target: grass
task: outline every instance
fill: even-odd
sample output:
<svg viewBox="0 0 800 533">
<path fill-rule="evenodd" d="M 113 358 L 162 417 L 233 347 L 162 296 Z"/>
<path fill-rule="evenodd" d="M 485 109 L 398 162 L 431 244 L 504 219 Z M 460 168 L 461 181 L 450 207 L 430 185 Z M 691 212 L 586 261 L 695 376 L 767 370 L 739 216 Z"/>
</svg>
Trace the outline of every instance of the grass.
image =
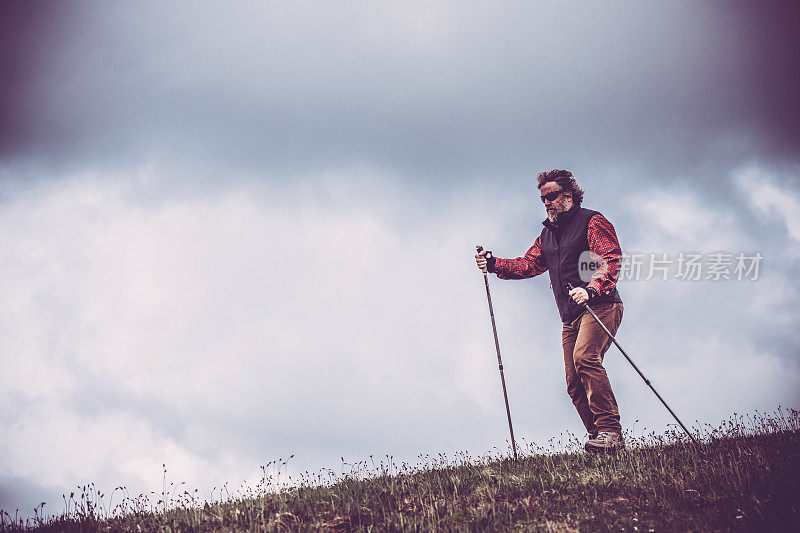
<svg viewBox="0 0 800 533">
<path fill-rule="evenodd" d="M 64 496 L 65 511 L 59 516 L 43 517 L 39 511 L 34 519 L 23 520 L 2 512 L 0 531 L 126 530 L 131 531 L 230 531 L 341 530 L 389 531 L 410 530 L 651 531 L 797 531 L 800 527 L 800 412 L 780 409 L 770 415 L 736 416 L 718 426 L 694 429 L 699 445 L 690 444 L 678 431 L 627 438 L 628 449 L 615 455 L 598 456 L 581 453 L 579 439 L 570 436 L 565 444 L 542 446 L 524 444 L 519 460 L 489 454 L 475 459 L 466 455 L 421 456 L 417 465 L 395 464 L 390 456 L 376 463 L 373 458 L 354 464 L 341 463 L 346 474 L 324 471 L 284 481 L 285 460 L 262 467 L 264 477 L 256 487 L 244 487 L 231 495 L 224 487 L 216 502 L 202 502 L 179 485 L 165 483 L 160 494 L 133 498 L 121 487 L 109 498 L 91 486 L 83 487 L 81 495 Z"/>
</svg>

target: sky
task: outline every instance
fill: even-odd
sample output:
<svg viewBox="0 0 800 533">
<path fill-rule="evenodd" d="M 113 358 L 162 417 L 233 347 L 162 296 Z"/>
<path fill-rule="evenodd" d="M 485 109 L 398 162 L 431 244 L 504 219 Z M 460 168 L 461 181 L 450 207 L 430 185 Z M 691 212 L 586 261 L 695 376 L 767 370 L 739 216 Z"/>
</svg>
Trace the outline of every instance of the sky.
<svg viewBox="0 0 800 533">
<path fill-rule="evenodd" d="M 522 256 L 538 234 L 545 215 L 537 194 L 536 173 L 555 168 L 570 169 L 586 192 L 584 206 L 600 211 L 614 224 L 624 253 L 646 259 L 640 276 L 623 277 L 618 286 L 626 309 L 617 338 L 686 424 L 713 427 L 734 414 L 800 407 L 797 268 L 800 257 L 800 79 L 797 58 L 800 9 L 789 3 L 723 2 L 291 2 L 3 2 L 0 8 L 0 326 L 0 508 L 28 516 L 43 501 L 47 513 L 63 512 L 63 496 L 92 481 L 106 494 L 123 485 L 134 495 L 160 490 L 163 474 L 206 497 L 257 482 L 263 465 L 289 455 L 288 476 L 380 457 L 414 463 L 427 454 L 506 453 L 509 440 L 483 281 L 472 256 L 479 242 L 502 257 Z M 491 277 L 490 282 L 517 441 L 542 444 L 584 431 L 565 391 L 558 316 L 546 276 L 516 282 Z M 604 360 L 621 409 L 623 427 L 637 435 L 674 427 L 672 418 L 613 347 Z M 701 279 L 681 279 L 677 259 L 700 256 Z M 720 256 L 731 279 L 714 279 L 713 254 Z M 738 254 L 759 267 L 736 278 Z M 669 267 L 664 280 L 652 258 Z"/>
</svg>

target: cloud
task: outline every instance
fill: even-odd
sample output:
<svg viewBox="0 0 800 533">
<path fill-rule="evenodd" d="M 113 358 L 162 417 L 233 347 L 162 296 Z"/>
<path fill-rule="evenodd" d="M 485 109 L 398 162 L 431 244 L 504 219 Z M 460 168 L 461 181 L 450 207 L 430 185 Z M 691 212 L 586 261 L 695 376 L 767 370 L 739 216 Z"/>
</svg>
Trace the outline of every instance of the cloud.
<svg viewBox="0 0 800 533">
<path fill-rule="evenodd" d="M 738 243 L 732 242 L 738 234 L 734 231 L 736 219 L 733 213 L 721 206 L 710 205 L 706 198 L 700 198 L 689 188 L 673 191 L 653 187 L 636 194 L 631 194 L 625 200 L 629 210 L 639 219 L 648 222 L 638 226 L 639 232 L 629 246 L 638 251 L 652 252 L 706 250 L 730 250 L 738 248 Z"/>
<path fill-rule="evenodd" d="M 776 155 L 796 161 L 800 140 L 800 106 L 794 96 L 800 89 L 800 74 L 792 51 L 800 47 L 800 38 L 796 29 L 800 14 L 800 7 L 796 2 L 781 0 L 766 4 L 743 2 L 736 5 L 730 12 L 735 17 L 738 38 L 748 45 L 741 51 L 748 77 L 746 89 L 750 94 L 750 105 L 746 110 L 759 124 L 759 132 L 766 142 L 761 143 L 772 146 L 767 159 L 777 159 Z M 767 80 L 780 80 L 774 84 Z"/>
<path fill-rule="evenodd" d="M 315 194 L 297 200 L 298 189 L 254 186 L 189 197 L 148 199 L 148 181 L 136 176 L 115 180 L 85 174 L 27 191 L 7 201 L 2 214 L 2 342 L 2 414 L 5 424 L 3 476 L 30 480 L 50 490 L 95 481 L 107 490 L 120 484 L 146 493 L 159 478 L 158 465 L 166 462 L 172 477 L 201 488 L 244 479 L 267 460 L 296 453 L 302 467 L 329 466 L 334 457 L 351 454 L 360 457 L 386 450 L 410 460 L 423 450 L 441 450 L 443 445 L 484 450 L 503 440 L 502 424 L 493 439 L 469 429 L 501 411 L 482 286 L 471 260 L 474 236 L 486 231 L 459 202 L 410 229 L 405 222 L 419 217 L 412 197 L 399 196 L 375 175 L 370 193 L 348 179 L 319 180 Z"/>
<path fill-rule="evenodd" d="M 756 411 L 769 412 L 779 405 L 797 401 L 796 388 L 799 382 L 796 362 L 780 355 L 767 352 L 753 344 L 723 337 L 726 332 L 711 330 L 704 335 L 689 334 L 685 331 L 671 329 L 663 322 L 660 327 L 649 327 L 645 324 L 638 324 L 635 330 L 628 328 L 619 332 L 625 350 L 686 426 L 696 426 L 697 422 L 715 425 L 735 412 L 746 413 Z M 612 349 L 604 361 L 621 408 L 621 414 L 628 428 L 637 420 L 636 428 L 646 433 L 676 422 L 669 413 L 625 360 Z"/>
<path fill-rule="evenodd" d="M 505 442 L 505 419 L 483 285 L 471 259 L 476 239 L 506 257 L 526 250 L 538 221 L 534 199 L 504 201 L 506 190 L 467 189 L 432 201 L 423 188 L 400 187 L 381 173 L 364 168 L 323 175 L 313 185 L 267 186 L 257 180 L 235 181 L 226 189 L 178 193 L 149 178 L 152 168 L 122 176 L 81 174 L 8 193 L 0 219 L 2 301 L 0 307 L 0 402 L 4 424 L 2 478 L 27 480 L 49 495 L 93 480 L 106 491 L 125 483 L 133 494 L 158 489 L 163 462 L 171 477 L 208 493 L 212 487 L 254 479 L 259 464 L 295 453 L 293 473 L 385 453 L 411 461 L 420 453 L 467 449 L 479 454 Z M 758 297 L 782 285 L 788 274 L 775 267 L 754 283 L 621 283 L 626 312 L 619 338 L 641 366 L 674 395 L 681 410 L 713 422 L 730 414 L 724 391 L 732 383 L 752 386 L 744 404 L 760 407 L 792 398 L 797 372 L 786 366 L 797 346 L 786 342 L 793 318 L 779 300 Z M 564 392 L 557 317 L 545 279 L 505 283 L 492 278 L 491 284 L 517 437 L 541 442 L 563 430 L 582 431 Z M 633 242 L 655 245 L 693 244 L 713 230 L 720 245 L 740 242 L 735 224 L 722 224 L 727 206 L 699 208 L 682 193 L 653 188 L 635 194 L 616 226 L 621 229 L 643 228 Z M 651 428 L 668 423 L 656 404 L 642 403 L 648 392 L 613 350 L 606 359 L 627 424 L 637 417 Z M 712 385 L 691 369 L 696 356 L 710 369 L 728 359 L 732 349 L 748 364 L 726 366 L 726 381 Z M 684 215 L 697 224 L 684 231 L 672 225 Z M 763 312 L 756 318 L 744 302 L 760 302 Z M 714 397 L 700 411 L 691 406 L 706 398 L 692 389 Z M 664 205 L 667 215 L 653 219 L 650 208 Z M 685 320 L 687 307 L 698 320 Z M 544 416 L 534 405 L 548 405 Z M 762 248 L 768 261 L 773 248 Z"/>
<path fill-rule="evenodd" d="M 6 109 L 12 124 L 0 152 L 16 170 L 30 168 L 30 164 L 81 167 L 86 160 L 113 170 L 154 160 L 193 174 L 193 179 L 256 173 L 269 181 L 367 162 L 376 167 L 392 169 L 404 179 L 438 185 L 481 180 L 499 174 L 518 178 L 532 167 L 613 165 L 623 161 L 690 172 L 708 155 L 716 160 L 766 152 L 756 134 L 765 121 L 753 116 L 752 67 L 742 35 L 739 17 L 712 4 L 700 6 L 606 4 L 599 6 L 546 3 L 500 8 L 482 3 L 439 3 L 410 10 L 406 3 L 350 3 L 344 6 L 300 2 L 290 6 L 252 5 L 233 10 L 203 3 L 138 6 L 74 4 L 52 14 L 38 31 L 36 49 L 10 48 L 21 75 L 9 86 Z"/>
<path fill-rule="evenodd" d="M 788 187 L 777 185 L 781 181 L 772 172 L 755 165 L 736 170 L 733 177 L 742 194 L 746 197 L 751 207 L 759 217 L 772 221 L 780 221 L 791 240 L 800 241 L 800 200 L 795 196 L 795 191 Z"/>
</svg>

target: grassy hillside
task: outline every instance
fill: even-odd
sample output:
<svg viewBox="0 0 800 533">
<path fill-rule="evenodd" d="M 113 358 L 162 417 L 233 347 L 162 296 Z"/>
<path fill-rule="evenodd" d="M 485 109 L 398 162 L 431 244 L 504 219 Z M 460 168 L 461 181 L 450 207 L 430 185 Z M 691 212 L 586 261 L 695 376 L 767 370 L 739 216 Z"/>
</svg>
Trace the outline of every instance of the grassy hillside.
<svg viewBox="0 0 800 533">
<path fill-rule="evenodd" d="M 592 456 L 579 451 L 580 442 L 573 437 L 564 445 L 544 447 L 527 444 L 518 462 L 506 457 L 421 457 L 418 465 L 394 465 L 390 458 L 344 466 L 349 474 L 317 473 L 289 483 L 282 481 L 281 462 L 265 468 L 260 485 L 224 495 L 218 503 L 200 503 L 180 485 L 165 486 L 158 498 L 131 497 L 117 491 L 117 504 L 111 509 L 108 497 L 87 486 L 81 495 L 66 498 L 67 510 L 63 515 L 27 523 L 42 531 L 73 529 L 118 529 L 139 531 L 340 530 L 498 530 L 513 529 L 543 531 L 708 531 L 719 530 L 800 531 L 800 416 L 797 410 L 779 411 L 770 415 L 737 416 L 715 428 L 699 429 L 700 446 L 690 444 L 677 432 L 628 439 L 629 449 L 616 455 Z M 0 531 L 16 531 L 26 525 L 4 513 Z"/>
</svg>

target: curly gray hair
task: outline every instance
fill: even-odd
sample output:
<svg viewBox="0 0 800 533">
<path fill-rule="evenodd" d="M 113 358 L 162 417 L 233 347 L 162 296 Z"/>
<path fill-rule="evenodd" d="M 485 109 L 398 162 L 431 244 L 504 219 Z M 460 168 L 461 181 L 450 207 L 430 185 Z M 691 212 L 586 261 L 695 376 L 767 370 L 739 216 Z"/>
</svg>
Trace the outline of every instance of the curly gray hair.
<svg viewBox="0 0 800 533">
<path fill-rule="evenodd" d="M 574 205 L 580 207 L 583 199 L 584 191 L 578 185 L 571 172 L 566 170 L 553 169 L 555 170 L 540 172 L 537 177 L 538 181 L 537 189 L 540 189 L 545 184 L 549 182 L 556 182 L 558 186 L 572 195 Z"/>
</svg>

